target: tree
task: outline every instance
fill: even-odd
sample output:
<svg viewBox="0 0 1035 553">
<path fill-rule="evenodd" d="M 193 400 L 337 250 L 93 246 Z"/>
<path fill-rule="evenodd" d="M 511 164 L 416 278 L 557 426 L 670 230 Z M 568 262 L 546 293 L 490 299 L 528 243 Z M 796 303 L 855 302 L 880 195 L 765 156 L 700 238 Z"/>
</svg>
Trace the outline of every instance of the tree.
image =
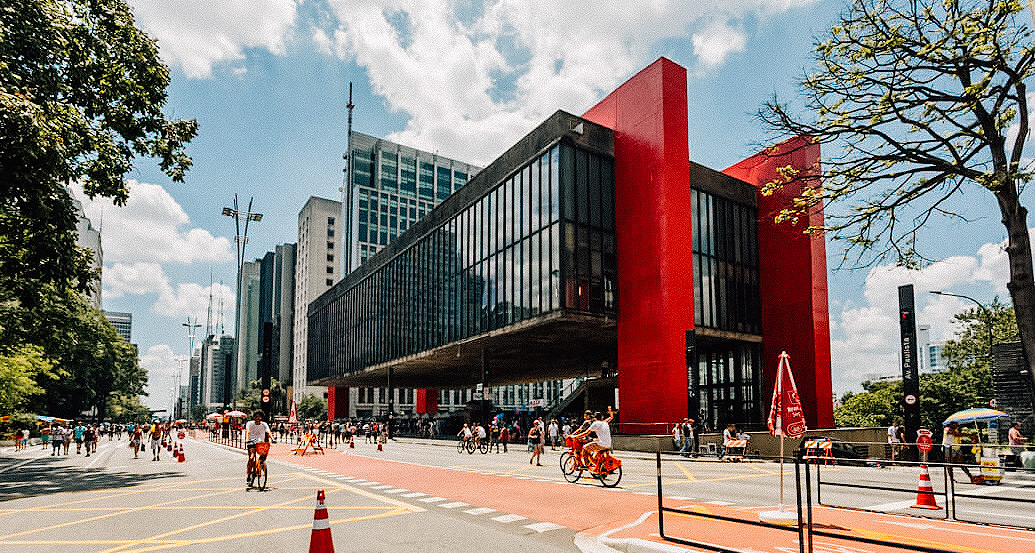
<svg viewBox="0 0 1035 553">
<path fill-rule="evenodd" d="M 242 404 L 242 409 L 249 413 L 262 409 L 266 414 L 267 418 L 271 418 L 276 414 L 285 414 L 285 389 L 279 380 L 271 380 L 270 399 L 270 403 L 264 406 L 261 401 L 261 381 L 257 380 L 251 382 L 248 390 L 242 390 L 239 394 L 239 400 Z"/>
<path fill-rule="evenodd" d="M 811 119 L 798 118 L 775 99 L 763 106 L 759 117 L 778 133 L 805 137 L 838 153 L 824 157 L 822 167 L 784 167 L 779 178 L 765 186 L 762 193 L 772 193 L 790 181 L 801 181 L 812 185 L 776 218 L 797 221 L 822 203 L 846 202 L 851 208 L 827 217 L 823 227 L 811 229 L 847 243 L 843 263 L 856 254 L 855 262 L 893 257 L 901 266 L 916 267 L 930 260 L 918 250 L 917 236 L 933 217 L 944 216 L 969 224 L 965 213 L 954 211 L 967 206 L 961 196 L 976 190 L 995 202 L 1006 230 L 1010 273 L 1008 285 L 1022 342 L 1035 386 L 1035 283 L 1026 209 L 1019 198 L 1032 172 L 1023 154 L 1030 127 L 1025 81 L 1032 75 L 1034 55 L 1025 4 L 1017 0 L 855 0 L 828 37 L 814 48 L 819 68 L 803 80 L 802 87 Z"/>
<path fill-rule="evenodd" d="M 0 299 L 15 298 L 31 309 L 35 304 L 41 285 L 50 284 L 85 291 L 96 277 L 89 264 L 90 254 L 75 245 L 75 213 L 65 185 L 78 181 L 90 197 L 102 196 L 122 206 L 129 196 L 123 176 L 132 169 L 135 156 L 156 156 L 162 169 L 176 181 L 181 181 L 191 163 L 183 148 L 197 134 L 194 120 L 167 120 L 162 113 L 170 74 L 159 58 L 156 42 L 136 27 L 129 8 L 123 0 L 6 0 L 0 8 L 0 175 L 4 175 L 0 203 Z"/>
<path fill-rule="evenodd" d="M 38 384 L 37 379 L 55 379 L 59 377 L 61 371 L 55 371 L 53 362 L 44 356 L 42 348 L 32 345 L 24 345 L 8 353 L 0 350 L 0 413 L 8 413 L 26 407 L 31 399 L 44 393 L 44 389 Z"/>
<path fill-rule="evenodd" d="M 954 412 L 968 408 L 986 405 L 993 395 L 991 366 L 989 362 L 988 316 L 976 308 L 955 315 L 956 321 L 963 326 L 956 333 L 956 339 L 947 341 L 943 349 L 943 355 L 947 360 L 946 371 L 920 375 L 921 426 L 939 432 L 943 421 Z M 840 406 L 835 409 L 835 421 L 838 426 L 888 426 L 896 418 L 902 417 L 902 381 L 863 382 L 864 393 L 847 393 L 842 397 Z M 997 299 L 990 305 L 995 342 L 1013 342 L 1018 338 L 1013 309 L 1002 305 Z"/>
<path fill-rule="evenodd" d="M 147 406 L 143 404 L 139 395 L 126 395 L 119 393 L 110 395 L 107 406 L 108 419 L 112 422 L 120 424 L 149 421 L 151 417 L 151 413 Z"/>
<path fill-rule="evenodd" d="M 325 420 L 327 415 L 327 401 L 312 394 L 305 394 L 298 402 L 296 406 L 300 420 Z"/>
</svg>

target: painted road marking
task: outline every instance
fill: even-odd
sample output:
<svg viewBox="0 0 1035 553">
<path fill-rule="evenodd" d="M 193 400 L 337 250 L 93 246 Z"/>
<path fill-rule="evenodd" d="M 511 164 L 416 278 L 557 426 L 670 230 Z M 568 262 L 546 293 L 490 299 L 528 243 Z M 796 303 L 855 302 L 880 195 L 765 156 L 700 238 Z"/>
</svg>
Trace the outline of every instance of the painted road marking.
<svg viewBox="0 0 1035 553">
<path fill-rule="evenodd" d="M 916 501 L 912 500 L 904 500 L 902 501 L 892 502 L 864 507 L 865 510 L 883 511 L 888 510 L 897 510 L 907 508 L 913 505 Z"/>
<path fill-rule="evenodd" d="M 735 503 L 724 501 L 707 501 L 706 503 L 719 506 L 727 506 L 732 505 Z"/>
<path fill-rule="evenodd" d="M 456 508 L 469 506 L 469 504 L 462 502 L 456 501 L 458 502 L 453 502 L 440 504 L 437 506 L 444 508 L 452 509 Z"/>
<path fill-rule="evenodd" d="M 524 528 L 530 529 L 540 533 L 552 530 L 564 528 L 563 526 L 558 524 L 547 522 L 540 522 L 532 524 L 526 525 L 525 524 Z"/>
<path fill-rule="evenodd" d="M 432 503 L 444 501 L 447 499 L 440 497 L 424 497 L 426 498 L 419 499 L 419 501 L 427 503 Z"/>
<path fill-rule="evenodd" d="M 666 496 L 667 500 L 668 499 L 683 501 L 693 500 L 696 498 L 685 496 Z"/>
<path fill-rule="evenodd" d="M 389 489 L 395 487 L 392 485 L 379 485 L 375 486 L 371 486 L 371 489 L 380 490 L 384 490 Z"/>
<path fill-rule="evenodd" d="M 410 498 L 414 498 L 426 496 L 427 494 L 419 492 L 413 492 L 401 495 L 401 497 Z"/>
<path fill-rule="evenodd" d="M 396 494 L 409 491 L 406 489 L 400 488 L 396 488 L 394 489 L 390 489 L 384 490 L 383 494 L 384 493 L 391 494 Z"/>
<path fill-rule="evenodd" d="M 503 523 L 508 523 L 515 522 L 523 520 L 527 520 L 526 517 L 514 514 L 508 514 L 492 518 L 492 520 Z"/>
<path fill-rule="evenodd" d="M 474 515 L 481 515 L 496 512 L 496 510 L 491 508 L 487 508 L 483 507 L 484 508 L 476 508 L 463 511 L 464 513 Z"/>
</svg>

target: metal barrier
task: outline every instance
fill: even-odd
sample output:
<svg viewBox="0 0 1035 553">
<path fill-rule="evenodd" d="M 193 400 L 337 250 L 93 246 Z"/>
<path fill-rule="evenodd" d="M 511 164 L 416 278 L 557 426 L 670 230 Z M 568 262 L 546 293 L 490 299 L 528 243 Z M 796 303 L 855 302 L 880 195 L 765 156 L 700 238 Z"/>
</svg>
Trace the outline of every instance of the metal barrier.
<svg viewBox="0 0 1035 553">
<path fill-rule="evenodd" d="M 663 540 L 720 553 L 740 553 L 740 551 L 682 537 L 666 535 L 664 528 L 664 514 L 669 513 L 703 518 L 770 529 L 785 532 L 794 532 L 798 534 L 799 553 L 813 553 L 813 537 L 817 536 L 852 542 L 863 543 L 907 551 L 917 551 L 925 553 L 958 553 L 954 551 L 912 544 L 902 544 L 879 539 L 845 534 L 817 529 L 813 522 L 810 459 L 799 450 L 792 459 L 787 459 L 795 464 L 795 492 L 797 507 L 797 525 L 785 525 L 701 512 L 679 508 L 667 507 L 663 504 L 663 490 L 661 456 L 660 451 L 656 455 L 656 463 L 659 535 Z M 801 480 L 804 471 L 804 484 Z"/>
</svg>

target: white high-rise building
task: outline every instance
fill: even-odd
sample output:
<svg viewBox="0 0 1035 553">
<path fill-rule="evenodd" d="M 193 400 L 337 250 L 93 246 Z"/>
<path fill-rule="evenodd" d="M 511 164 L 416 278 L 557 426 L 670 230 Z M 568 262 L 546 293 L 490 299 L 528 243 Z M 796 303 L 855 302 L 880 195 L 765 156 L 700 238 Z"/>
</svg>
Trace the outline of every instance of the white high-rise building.
<svg viewBox="0 0 1035 553">
<path fill-rule="evenodd" d="M 341 239 L 340 230 L 341 202 L 311 196 L 298 215 L 298 237 L 295 258 L 293 352 L 292 399 L 297 401 L 305 394 L 323 395 L 327 388 L 308 386 L 307 381 L 308 304 L 340 279 L 340 261 Z"/>
<path fill-rule="evenodd" d="M 101 231 L 93 226 L 92 222 L 86 215 L 82 203 L 72 195 L 69 190 L 77 217 L 76 229 L 77 233 L 76 245 L 93 251 L 92 262 L 93 267 L 99 274 L 103 266 L 103 252 L 101 240 Z M 97 309 L 101 309 L 101 282 L 99 278 L 92 284 L 88 299 Z"/>
</svg>

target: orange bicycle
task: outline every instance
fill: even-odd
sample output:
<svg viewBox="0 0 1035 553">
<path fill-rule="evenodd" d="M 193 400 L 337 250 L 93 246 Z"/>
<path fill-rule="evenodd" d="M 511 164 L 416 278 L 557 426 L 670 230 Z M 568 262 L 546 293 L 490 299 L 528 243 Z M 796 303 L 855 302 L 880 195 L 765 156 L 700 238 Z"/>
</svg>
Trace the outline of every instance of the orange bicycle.
<svg viewBox="0 0 1035 553">
<path fill-rule="evenodd" d="M 588 471 L 591 476 L 598 479 L 604 487 L 614 488 L 620 482 L 622 474 L 622 461 L 612 456 L 609 449 L 601 451 L 590 461 L 588 465 L 584 465 L 582 447 L 585 442 L 578 438 L 567 437 L 564 442 L 569 449 L 560 456 L 560 465 L 563 476 L 569 483 L 576 483 L 582 476 L 584 471 Z"/>
<path fill-rule="evenodd" d="M 266 459 L 270 449 L 270 442 L 261 442 L 256 444 L 256 450 L 254 459 L 250 460 L 248 466 L 248 486 L 252 488 L 253 484 L 258 490 L 262 491 L 266 489 L 267 479 L 267 472 Z"/>
</svg>

